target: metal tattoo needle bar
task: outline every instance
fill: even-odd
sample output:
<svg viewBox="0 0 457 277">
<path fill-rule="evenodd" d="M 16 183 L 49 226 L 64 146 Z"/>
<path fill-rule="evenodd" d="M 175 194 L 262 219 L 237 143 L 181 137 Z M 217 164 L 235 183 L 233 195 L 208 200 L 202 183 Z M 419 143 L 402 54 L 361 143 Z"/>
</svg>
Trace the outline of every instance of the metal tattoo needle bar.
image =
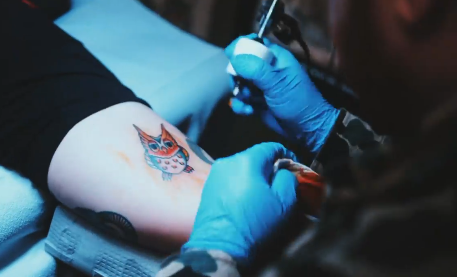
<svg viewBox="0 0 457 277">
<path fill-rule="evenodd" d="M 270 22 L 270 20 L 275 10 L 277 4 L 278 4 L 279 0 L 273 0 L 273 1 L 267 13 L 263 16 L 259 30 L 258 34 L 257 32 L 257 38 L 253 41 L 263 44 L 263 40 L 262 39 Z M 235 86 L 233 91 L 233 95 L 236 97 L 241 91 L 242 81 L 240 78 L 235 78 Z"/>
</svg>

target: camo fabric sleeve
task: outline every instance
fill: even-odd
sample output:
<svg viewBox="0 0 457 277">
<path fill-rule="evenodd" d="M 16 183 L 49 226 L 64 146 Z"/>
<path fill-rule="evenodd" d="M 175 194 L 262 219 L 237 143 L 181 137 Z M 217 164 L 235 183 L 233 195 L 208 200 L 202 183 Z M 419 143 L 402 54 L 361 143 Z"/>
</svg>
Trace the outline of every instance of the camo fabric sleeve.
<svg viewBox="0 0 457 277">
<path fill-rule="evenodd" d="M 356 157 L 369 150 L 378 148 L 379 146 L 388 142 L 388 137 L 378 135 L 373 131 L 369 125 L 354 115 L 343 109 L 329 137 L 321 150 L 316 157 L 311 167 L 315 171 L 321 174 L 326 166 L 331 162 L 335 162 L 339 160 L 345 160 L 349 158 Z"/>
<path fill-rule="evenodd" d="M 162 264 L 161 269 L 156 276 L 159 277 L 200 277 L 204 276 L 211 277 L 239 277 L 240 275 L 237 270 L 236 262 L 227 254 L 221 251 L 205 250 L 192 250 L 176 255 L 168 257 Z"/>
</svg>

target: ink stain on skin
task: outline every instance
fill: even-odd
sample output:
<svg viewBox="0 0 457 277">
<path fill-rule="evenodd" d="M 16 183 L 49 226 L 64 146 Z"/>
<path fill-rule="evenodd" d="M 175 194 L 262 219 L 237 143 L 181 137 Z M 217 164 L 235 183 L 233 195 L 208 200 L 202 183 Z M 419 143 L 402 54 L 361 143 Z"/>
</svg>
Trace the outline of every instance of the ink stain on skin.
<svg viewBox="0 0 457 277">
<path fill-rule="evenodd" d="M 117 156 L 131 167 L 133 167 L 133 164 L 129 157 L 124 153 L 120 152 L 116 152 Z"/>
</svg>

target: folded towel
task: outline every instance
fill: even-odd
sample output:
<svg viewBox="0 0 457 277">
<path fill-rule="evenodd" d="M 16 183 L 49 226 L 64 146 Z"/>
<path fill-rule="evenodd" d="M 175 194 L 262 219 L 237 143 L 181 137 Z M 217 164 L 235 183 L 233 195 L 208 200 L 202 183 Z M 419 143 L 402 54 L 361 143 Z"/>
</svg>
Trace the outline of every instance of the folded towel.
<svg viewBox="0 0 457 277">
<path fill-rule="evenodd" d="M 44 251 L 43 243 L 55 205 L 49 196 L 39 191 L 33 187 L 30 181 L 13 172 L 0 167 L 0 277 L 9 277 L 13 276 L 28 277 L 42 277 L 54 276 L 56 265 L 54 259 Z"/>
</svg>

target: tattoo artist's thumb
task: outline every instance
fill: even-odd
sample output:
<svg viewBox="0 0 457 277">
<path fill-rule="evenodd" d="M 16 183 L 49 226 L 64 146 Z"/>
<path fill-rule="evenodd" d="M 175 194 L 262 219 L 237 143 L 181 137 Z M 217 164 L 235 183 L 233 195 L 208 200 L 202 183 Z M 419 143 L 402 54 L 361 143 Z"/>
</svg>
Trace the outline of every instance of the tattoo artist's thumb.
<svg viewBox="0 0 457 277">
<path fill-rule="evenodd" d="M 272 188 L 273 192 L 277 194 L 277 196 L 283 205 L 284 208 L 288 210 L 296 203 L 297 199 L 296 193 L 296 189 L 298 185 L 298 181 L 295 175 L 291 172 L 285 169 L 280 169 L 275 175 L 273 181 Z"/>
</svg>

